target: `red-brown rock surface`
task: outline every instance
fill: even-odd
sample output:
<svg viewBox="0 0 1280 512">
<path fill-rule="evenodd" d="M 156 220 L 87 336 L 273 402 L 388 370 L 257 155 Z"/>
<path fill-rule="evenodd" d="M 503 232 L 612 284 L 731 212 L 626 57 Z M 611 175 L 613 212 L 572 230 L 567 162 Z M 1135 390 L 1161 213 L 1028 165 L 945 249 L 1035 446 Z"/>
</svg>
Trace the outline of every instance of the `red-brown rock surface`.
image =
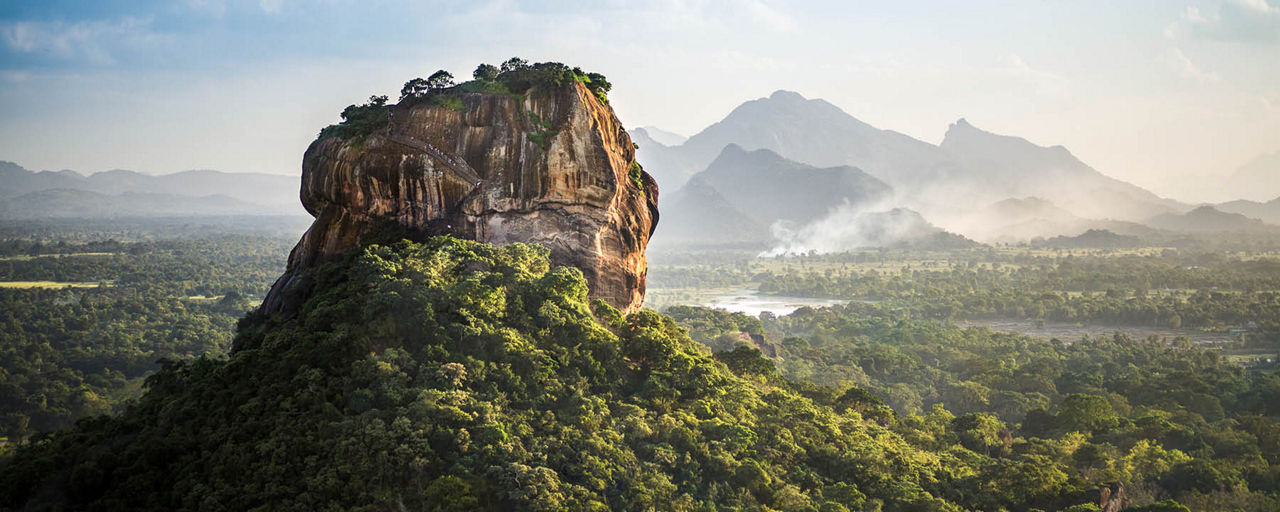
<svg viewBox="0 0 1280 512">
<path fill-rule="evenodd" d="M 449 101 L 420 101 L 413 105 L 392 105 L 389 125 L 369 135 L 347 139 L 331 137 L 315 141 L 304 155 L 301 196 L 304 206 L 316 219 L 290 255 L 288 270 L 273 287 L 263 306 L 269 313 L 288 309 L 287 290 L 304 269 L 336 258 L 391 225 L 413 238 L 447 233 L 492 244 L 527 242 L 547 246 L 553 263 L 580 268 L 589 282 L 591 295 L 626 311 L 638 310 L 644 296 L 646 270 L 645 247 L 657 223 L 657 184 L 641 170 L 634 180 L 635 147 L 610 107 L 577 82 L 550 89 L 533 89 L 523 96 L 475 93 L 450 96 Z"/>
</svg>

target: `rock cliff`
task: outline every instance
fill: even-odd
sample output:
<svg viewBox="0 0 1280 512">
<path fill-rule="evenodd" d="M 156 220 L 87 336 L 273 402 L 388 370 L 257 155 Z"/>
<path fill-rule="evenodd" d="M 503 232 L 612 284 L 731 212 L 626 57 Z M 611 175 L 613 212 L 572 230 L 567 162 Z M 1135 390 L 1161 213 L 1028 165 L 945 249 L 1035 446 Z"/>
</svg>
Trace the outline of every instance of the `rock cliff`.
<svg viewBox="0 0 1280 512">
<path fill-rule="evenodd" d="M 291 253 L 286 273 L 276 282 L 263 304 L 267 312 L 289 311 L 298 305 L 288 292 L 305 269 L 336 258 L 391 228 L 410 239 L 445 234 L 495 244 L 525 242 L 547 246 L 553 264 L 579 267 L 590 284 L 590 294 L 628 312 L 638 309 L 644 296 L 646 271 L 645 247 L 658 221 L 656 182 L 636 164 L 634 145 L 611 108 L 580 82 L 571 82 L 552 87 L 535 87 L 522 94 L 449 93 L 388 106 L 385 125 L 365 135 L 346 138 L 323 135 L 309 147 L 304 155 L 301 200 L 315 221 Z"/>
</svg>

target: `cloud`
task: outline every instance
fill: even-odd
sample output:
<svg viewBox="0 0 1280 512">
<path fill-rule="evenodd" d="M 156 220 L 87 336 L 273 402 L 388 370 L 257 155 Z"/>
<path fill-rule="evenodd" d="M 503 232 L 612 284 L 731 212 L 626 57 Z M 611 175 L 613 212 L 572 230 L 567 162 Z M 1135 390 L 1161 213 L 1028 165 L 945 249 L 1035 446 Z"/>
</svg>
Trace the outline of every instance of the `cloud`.
<svg viewBox="0 0 1280 512">
<path fill-rule="evenodd" d="M 777 0 L 659 0 L 644 2 L 617 0 L 599 3 L 589 8 L 570 2 L 539 2 L 520 0 L 487 0 L 458 4 L 466 6 L 455 12 L 441 14 L 447 26 L 464 28 L 469 36 L 498 33 L 515 40 L 540 39 L 546 37 L 562 40 L 570 38 L 597 42 L 604 38 L 616 38 L 610 33 L 617 28 L 611 20 L 626 20 L 628 38 L 640 37 L 661 40 L 697 33 L 713 40 L 746 32 L 795 32 L 801 23 Z"/>
<path fill-rule="evenodd" d="M 159 36 L 150 29 L 150 20 L 130 17 L 125 17 L 115 20 L 97 20 L 68 23 L 60 21 L 19 21 L 0 24 L 0 39 L 10 51 L 20 54 L 51 57 L 58 60 L 83 61 L 98 65 L 115 64 L 113 49 L 144 44 L 154 40 Z"/>
<path fill-rule="evenodd" d="M 1223 41 L 1256 44 L 1280 44 L 1280 7 L 1275 7 L 1268 3 L 1278 0 L 1231 0 L 1222 4 L 1215 14 L 1206 15 L 1197 8 L 1188 7 L 1180 19 L 1165 30 L 1165 34 L 1170 37 L 1183 30 L 1192 36 Z"/>
<path fill-rule="evenodd" d="M 1199 67 L 1192 61 L 1178 48 L 1172 48 L 1168 55 L 1166 60 L 1175 71 L 1182 77 L 1194 80 L 1202 84 L 1218 82 L 1222 79 L 1217 73 L 1205 71 Z"/>
<path fill-rule="evenodd" d="M 792 16 L 777 9 L 760 0 L 752 0 L 747 5 L 747 11 L 753 21 L 771 30 L 778 32 L 792 32 L 798 29 L 798 24 Z"/>
<path fill-rule="evenodd" d="M 1040 95 L 1055 97 L 1064 97 L 1069 96 L 1070 92 L 1065 79 L 1053 73 L 1032 67 L 1019 55 L 1015 53 L 1011 53 L 1002 57 L 995 71 L 1000 74 L 1017 81 L 1031 85 Z"/>
<path fill-rule="evenodd" d="M 269 14 L 277 14 L 281 12 L 283 5 L 283 0 L 260 0 L 259 4 L 263 12 Z"/>
</svg>

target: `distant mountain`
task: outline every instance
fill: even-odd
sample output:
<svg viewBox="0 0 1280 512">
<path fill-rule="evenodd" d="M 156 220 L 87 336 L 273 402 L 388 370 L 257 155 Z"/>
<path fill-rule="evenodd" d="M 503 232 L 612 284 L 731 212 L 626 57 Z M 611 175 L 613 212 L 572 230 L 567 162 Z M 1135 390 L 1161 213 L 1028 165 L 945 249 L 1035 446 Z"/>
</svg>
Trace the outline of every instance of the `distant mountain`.
<svg viewBox="0 0 1280 512">
<path fill-rule="evenodd" d="M 1058 222 L 1076 221 L 1080 218 L 1059 207 L 1051 201 L 1035 197 L 1028 197 L 1024 198 L 1010 198 L 993 203 L 983 210 L 987 215 L 998 216 L 1008 219 L 1015 219 L 1038 218 Z"/>
<path fill-rule="evenodd" d="M 746 102 L 736 108 L 722 120 L 704 129 L 676 147 L 640 148 L 640 159 L 649 169 L 650 161 L 674 168 L 660 172 L 690 175 L 706 167 L 726 145 L 733 143 L 748 149 L 768 149 L 789 159 L 819 167 L 850 165 L 861 169 L 895 186 L 946 170 L 950 160 L 935 146 L 896 132 L 881 130 L 860 121 L 828 102 L 818 99 L 807 99 L 797 93 L 779 90 L 768 97 Z"/>
<path fill-rule="evenodd" d="M 167 198 L 189 198 L 190 214 L 201 214 L 200 209 L 220 212 L 233 207 L 244 208 L 244 213 L 289 214 L 304 214 L 298 199 L 299 179 L 293 176 L 250 173 L 230 173 L 206 170 L 187 171 L 164 175 L 148 175 L 126 170 L 105 171 L 85 176 L 70 170 L 33 172 L 10 162 L 0 162 L 0 210 L 11 216 L 18 215 L 21 208 L 35 206 L 31 202 L 35 197 L 57 202 L 31 210 L 45 212 L 52 217 L 68 217 L 52 210 L 54 204 L 61 204 L 78 197 L 105 211 L 130 211 L 129 215 L 174 215 L 172 204 L 180 207 L 182 201 L 172 202 Z M 73 204 L 66 204 L 70 211 L 88 211 Z M 152 205 L 157 209 L 151 214 L 145 209 Z M 30 195 L 36 192 L 59 191 L 41 195 Z M 88 192 L 76 196 L 68 191 Z M 137 201 L 133 206 L 125 203 Z"/>
<path fill-rule="evenodd" d="M 942 145 L 934 145 L 891 130 L 883 130 L 858 120 L 829 102 L 819 99 L 808 99 L 795 92 L 777 91 L 768 97 L 745 102 L 722 119 L 676 146 L 640 142 L 639 159 L 663 187 L 679 186 L 712 163 L 726 145 L 735 144 L 749 150 L 766 149 L 794 161 L 818 167 L 853 166 L 892 186 L 898 194 L 897 205 L 910 208 L 932 219 L 945 220 L 944 227 L 952 229 L 988 227 L 958 225 L 954 220 L 974 213 L 984 205 L 1009 198 L 1038 197 L 1051 202 L 1075 218 L 1133 221 L 1189 210 L 1190 206 L 1158 197 L 1145 189 L 1107 176 L 1086 165 L 1061 146 L 1041 147 L 1021 138 L 989 133 L 961 120 L 951 126 Z M 1027 236 L 1047 235 L 1033 230 Z"/>
<path fill-rule="evenodd" d="M 1225 188 L 1231 192 L 1233 197 L 1256 201 L 1265 201 L 1280 196 L 1280 151 L 1262 155 L 1239 167 L 1232 176 L 1227 179 Z"/>
<path fill-rule="evenodd" d="M 767 223 L 782 220 L 805 222 L 818 218 L 837 206 L 847 204 L 868 206 L 872 203 L 890 198 L 893 190 L 881 181 L 856 168 L 847 166 L 819 168 L 786 159 L 769 150 L 747 151 L 734 143 L 723 148 L 719 156 L 705 170 L 695 176 L 720 192 L 727 201 L 739 210 L 760 221 Z"/>
<path fill-rule="evenodd" d="M 1246 200 L 1240 200 L 1223 203 L 1213 206 L 1218 210 L 1223 212 L 1240 214 L 1252 218 L 1258 219 L 1273 225 L 1280 225 L 1280 197 L 1264 203 Z"/>
<path fill-rule="evenodd" d="M 978 240 L 993 243 L 1010 243 L 1037 237 L 1052 236 L 1079 232 L 1076 228 L 1083 220 L 1050 201 L 1036 197 L 1009 198 L 991 204 L 966 215 L 947 217 L 949 227 L 958 231 L 964 232 Z"/>
<path fill-rule="evenodd" d="M 1159 197 L 1142 188 L 1104 175 L 1081 161 L 1062 146 L 1041 147 L 1019 137 L 994 134 L 978 129 L 963 119 L 950 126 L 940 148 L 960 162 L 967 172 L 956 179 L 967 186 L 985 188 L 985 194 L 1004 197 L 1035 196 L 1049 199 L 1076 216 L 1095 219 L 1137 220 L 1187 209 L 1182 204 Z"/>
<path fill-rule="evenodd" d="M 666 146 L 674 146 L 683 144 L 689 137 L 682 135 L 651 126 L 637 128 L 631 132 L 643 132 L 644 136 L 657 143 Z"/>
<path fill-rule="evenodd" d="M 672 191 L 677 190 L 684 186 L 694 174 L 702 168 L 694 169 L 682 160 L 678 150 L 665 146 L 653 139 L 645 129 L 636 129 L 629 132 L 633 143 L 637 145 L 637 160 L 657 183 L 661 191 Z M 659 194 L 660 205 L 665 206 L 671 200 L 671 196 L 666 194 Z"/>
<path fill-rule="evenodd" d="M 188 196 L 142 192 L 128 192 L 117 195 L 108 195 L 84 190 L 66 189 L 46 189 L 0 200 L 0 218 L 8 219 L 141 217 L 168 216 L 235 215 L 280 215 L 280 208 L 253 204 L 222 195 Z"/>
<path fill-rule="evenodd" d="M 1022 198 L 1012 198 L 999 201 L 970 214 L 947 219 L 943 227 L 963 233 L 979 241 L 990 243 L 1014 243 L 1042 238 L 1075 236 L 1090 230 L 1103 230 L 1129 236 L 1155 236 L 1158 230 L 1136 222 L 1113 220 L 1102 220 L 1081 218 L 1047 200 L 1035 197 Z"/>
<path fill-rule="evenodd" d="M 87 186 L 85 177 L 71 170 L 32 172 L 12 162 L 0 161 L 0 199 L 17 196 L 36 191 L 59 188 L 66 189 L 79 189 Z"/>
<path fill-rule="evenodd" d="M 676 245 L 733 245 L 740 244 L 764 246 L 772 239 L 768 225 L 741 212 L 731 204 L 713 187 L 701 179 L 693 179 L 680 189 L 662 199 L 661 228 L 655 232 L 650 245 L 656 247 Z"/>
<path fill-rule="evenodd" d="M 735 238 L 740 241 L 768 240 L 769 226 L 781 221 L 803 224 L 822 217 L 837 207 L 851 205 L 865 208 L 892 197 L 892 189 L 881 181 L 853 167 L 841 166 L 822 169 L 788 160 L 769 150 L 747 151 L 734 144 L 726 146 L 706 170 L 696 175 L 663 206 L 663 230 L 670 230 L 672 237 L 703 233 L 706 240 L 720 241 L 726 238 Z M 668 237 L 659 230 L 654 238 L 663 239 Z M 704 237 L 694 236 L 692 242 Z"/>
<path fill-rule="evenodd" d="M 1242 231 L 1278 231 L 1275 227 L 1267 225 L 1260 220 L 1247 217 L 1237 213 L 1228 213 L 1220 211 L 1210 206 L 1202 206 L 1184 214 L 1164 214 L 1148 220 L 1146 224 L 1163 230 L 1186 233 L 1207 232 Z"/>
<path fill-rule="evenodd" d="M 1091 229 L 1079 235 L 1070 237 L 1066 236 L 1060 236 L 1033 242 L 1032 246 L 1069 249 L 1118 249 L 1138 247 L 1143 245 L 1143 238 L 1136 236 L 1118 234 L 1108 230 L 1098 229 Z"/>
</svg>

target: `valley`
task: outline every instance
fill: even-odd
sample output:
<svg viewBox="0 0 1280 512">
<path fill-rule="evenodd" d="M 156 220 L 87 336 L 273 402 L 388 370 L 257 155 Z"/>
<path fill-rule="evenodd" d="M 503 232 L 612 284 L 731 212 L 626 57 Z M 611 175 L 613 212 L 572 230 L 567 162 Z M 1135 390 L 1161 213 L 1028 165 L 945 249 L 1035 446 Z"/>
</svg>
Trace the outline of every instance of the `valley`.
<svg viewBox="0 0 1280 512">
<path fill-rule="evenodd" d="M 398 99 L 377 94 L 345 108 L 302 150 L 301 177 L 192 170 L 157 177 L 129 171 L 34 171 L 0 161 L 0 510 L 724 510 L 832 512 L 996 511 L 1155 512 L 1280 509 L 1280 189 L 1222 203 L 1192 204 L 1166 198 L 1093 168 L 1064 147 L 985 131 L 959 118 L 936 144 L 862 122 L 830 102 L 783 90 L 743 103 L 689 138 L 651 125 L 628 131 L 613 108 L 609 79 L 576 66 L 517 58 L 477 65 L 468 81 L 443 70 L 405 81 Z M 1261 159 L 1238 178 L 1263 188 L 1270 160 Z"/>
</svg>

